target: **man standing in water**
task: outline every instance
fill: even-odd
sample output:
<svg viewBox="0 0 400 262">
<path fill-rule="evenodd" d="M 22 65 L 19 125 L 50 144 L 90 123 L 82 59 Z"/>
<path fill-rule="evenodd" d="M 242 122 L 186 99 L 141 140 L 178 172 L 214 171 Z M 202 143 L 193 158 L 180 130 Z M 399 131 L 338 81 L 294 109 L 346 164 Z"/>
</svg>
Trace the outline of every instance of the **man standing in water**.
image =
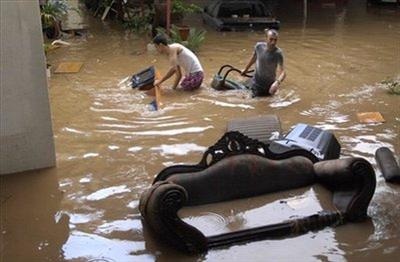
<svg viewBox="0 0 400 262">
<path fill-rule="evenodd" d="M 182 77 L 182 68 L 184 71 L 185 77 L 180 84 L 183 90 L 189 91 L 194 90 L 200 87 L 202 83 L 204 75 L 203 73 L 203 69 L 198 59 L 194 53 L 184 46 L 178 43 L 168 44 L 167 39 L 164 35 L 158 35 L 152 40 L 159 52 L 168 56 L 171 66 L 168 72 L 160 79 L 155 81 L 155 86 L 160 86 L 160 84 L 167 80 L 175 74 L 176 75 L 173 87 L 175 89 L 178 85 Z"/>
<path fill-rule="evenodd" d="M 275 94 L 286 75 L 283 64 L 284 57 L 281 49 L 276 46 L 278 38 L 278 32 L 273 29 L 265 29 L 266 38 L 266 42 L 258 42 L 255 46 L 253 55 L 245 68 L 242 72 L 242 75 L 246 74 L 251 66 L 256 63 L 254 76 L 251 80 L 251 88 L 255 96 L 266 96 Z"/>
</svg>

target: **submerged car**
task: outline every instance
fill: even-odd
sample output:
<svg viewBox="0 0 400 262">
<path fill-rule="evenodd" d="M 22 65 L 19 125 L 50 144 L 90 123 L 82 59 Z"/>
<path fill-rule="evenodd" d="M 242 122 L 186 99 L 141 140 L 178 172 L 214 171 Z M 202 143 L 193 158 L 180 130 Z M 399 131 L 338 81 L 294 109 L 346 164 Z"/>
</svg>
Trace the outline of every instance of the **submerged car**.
<svg viewBox="0 0 400 262">
<path fill-rule="evenodd" d="M 267 28 L 274 29 L 279 29 L 280 22 L 275 19 L 272 15 L 272 10 L 259 0 L 218 0 L 212 2 L 204 8 L 203 17 L 204 22 L 219 31 L 231 31 L 251 29 L 258 30 Z"/>
<path fill-rule="evenodd" d="M 381 4 L 392 5 L 396 5 L 400 6 L 400 0 L 367 0 L 368 4 Z"/>
</svg>

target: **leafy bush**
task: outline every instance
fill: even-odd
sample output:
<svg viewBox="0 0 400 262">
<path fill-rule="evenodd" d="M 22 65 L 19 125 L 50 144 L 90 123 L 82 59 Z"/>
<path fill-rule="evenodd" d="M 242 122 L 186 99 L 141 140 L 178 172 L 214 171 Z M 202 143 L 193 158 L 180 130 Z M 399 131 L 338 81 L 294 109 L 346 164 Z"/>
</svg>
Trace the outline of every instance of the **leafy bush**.
<svg viewBox="0 0 400 262">
<path fill-rule="evenodd" d="M 187 40 L 187 44 L 186 47 L 195 52 L 196 51 L 197 51 L 202 43 L 205 39 L 206 31 L 204 30 L 199 30 L 195 28 L 191 28 L 190 31 L 189 36 Z"/>
<path fill-rule="evenodd" d="M 205 39 L 206 31 L 204 30 L 199 30 L 195 28 L 190 28 L 189 38 L 185 41 L 182 40 L 179 31 L 179 27 L 172 25 L 171 28 L 170 33 L 170 37 L 167 37 L 169 44 L 174 43 L 179 43 L 183 45 L 189 49 L 194 52 L 197 52 L 200 46 Z M 160 28 L 156 28 L 157 34 L 162 34 L 167 35 L 166 31 L 164 28 L 158 27 Z"/>
<path fill-rule="evenodd" d="M 144 14 L 142 16 L 140 13 L 136 13 L 127 20 L 123 22 L 124 29 L 128 29 L 132 31 L 132 32 L 139 33 L 149 32 L 151 29 L 151 22 L 154 14 L 154 10 L 147 10 L 149 9 L 145 10 Z"/>
<path fill-rule="evenodd" d="M 62 16 L 68 13 L 69 8 L 67 2 L 64 0 L 48 0 L 41 8 L 42 27 L 45 28 L 53 27 L 55 22 L 61 19 Z"/>
<path fill-rule="evenodd" d="M 75 8 L 70 8 L 66 0 L 47 0 L 46 3 L 41 6 L 40 12 L 43 32 L 45 32 L 48 38 L 56 38 L 60 35 L 61 31 L 61 20 L 62 16 L 67 14 L 71 10 L 76 11 L 79 15 L 80 11 Z"/>
<path fill-rule="evenodd" d="M 181 0 L 175 0 L 173 1 L 172 2 L 172 6 L 171 10 L 173 14 L 183 15 L 189 13 L 201 12 L 202 10 L 200 7 L 194 4 L 188 4 L 183 2 L 185 1 Z"/>
</svg>

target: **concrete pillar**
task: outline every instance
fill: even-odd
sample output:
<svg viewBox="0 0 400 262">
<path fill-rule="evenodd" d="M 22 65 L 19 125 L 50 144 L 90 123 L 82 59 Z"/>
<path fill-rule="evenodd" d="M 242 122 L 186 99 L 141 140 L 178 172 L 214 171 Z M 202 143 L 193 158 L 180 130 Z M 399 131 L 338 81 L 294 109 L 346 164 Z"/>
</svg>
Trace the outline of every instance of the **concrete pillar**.
<svg viewBox="0 0 400 262">
<path fill-rule="evenodd" d="M 39 1 L 0 1 L 1 23 L 0 22 L 1 59 L 0 82 L 0 175 L 5 174 L 53 166 L 55 165 L 55 153 L 48 92 L 40 17 Z"/>
</svg>

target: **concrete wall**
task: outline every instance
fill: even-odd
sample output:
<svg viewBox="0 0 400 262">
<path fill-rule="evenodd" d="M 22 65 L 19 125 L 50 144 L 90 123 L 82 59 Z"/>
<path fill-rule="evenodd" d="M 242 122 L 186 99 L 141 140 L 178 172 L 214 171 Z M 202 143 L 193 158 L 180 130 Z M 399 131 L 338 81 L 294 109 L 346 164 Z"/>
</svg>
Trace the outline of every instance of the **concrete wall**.
<svg viewBox="0 0 400 262">
<path fill-rule="evenodd" d="M 43 47 L 43 40 L 41 31 L 40 14 L 38 1 L 6 1 L 0 0 L 1 19 L 0 24 L 1 30 L 0 34 L 1 48 L 0 93 L 0 175 L 10 173 L 53 166 L 55 165 L 55 152 L 47 85 Z"/>
</svg>

